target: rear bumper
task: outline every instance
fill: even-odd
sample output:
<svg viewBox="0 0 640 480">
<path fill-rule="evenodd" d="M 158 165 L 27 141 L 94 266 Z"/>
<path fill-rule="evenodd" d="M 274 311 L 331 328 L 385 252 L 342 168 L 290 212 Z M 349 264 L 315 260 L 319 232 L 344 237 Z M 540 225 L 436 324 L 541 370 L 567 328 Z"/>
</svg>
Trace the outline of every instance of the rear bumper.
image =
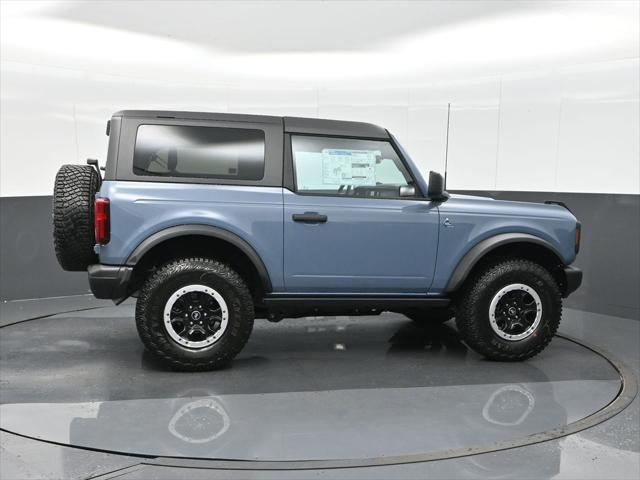
<svg viewBox="0 0 640 480">
<path fill-rule="evenodd" d="M 563 293 L 563 297 L 566 297 L 575 291 L 579 288 L 582 282 L 583 273 L 579 268 L 569 266 L 564 268 L 565 280 L 565 287 Z"/>
<path fill-rule="evenodd" d="M 97 264 L 88 266 L 88 275 L 90 288 L 95 297 L 101 299 L 111 299 L 118 303 L 128 297 L 130 293 L 128 289 L 130 279 L 134 268 L 125 266 L 116 266 Z"/>
</svg>

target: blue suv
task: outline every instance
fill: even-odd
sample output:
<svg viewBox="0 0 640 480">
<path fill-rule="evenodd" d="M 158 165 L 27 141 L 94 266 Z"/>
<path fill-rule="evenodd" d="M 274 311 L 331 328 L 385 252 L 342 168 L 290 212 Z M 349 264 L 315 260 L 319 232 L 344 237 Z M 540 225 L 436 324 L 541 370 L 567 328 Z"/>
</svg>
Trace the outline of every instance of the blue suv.
<svg viewBox="0 0 640 480">
<path fill-rule="evenodd" d="M 580 224 L 565 205 L 510 202 L 446 193 L 441 175 L 431 172 L 426 180 L 403 148 L 388 130 L 368 123 L 289 117 L 160 111 L 120 111 L 108 121 L 109 149 L 103 179 L 96 160 L 62 167 L 56 176 L 53 207 L 55 251 L 62 268 L 72 271 L 87 271 L 94 296 L 121 302 L 129 296 L 137 297 L 136 324 L 145 348 L 176 370 L 203 370 L 225 366 L 240 352 L 250 335 L 255 317 L 276 321 L 283 318 L 322 315 L 373 315 L 385 311 L 398 312 L 420 322 L 443 322 L 455 317 L 456 326 L 468 346 L 490 359 L 508 361 L 528 359 L 544 349 L 557 330 L 561 317 L 562 299 L 579 287 L 583 273 L 572 266 L 580 245 Z"/>
</svg>

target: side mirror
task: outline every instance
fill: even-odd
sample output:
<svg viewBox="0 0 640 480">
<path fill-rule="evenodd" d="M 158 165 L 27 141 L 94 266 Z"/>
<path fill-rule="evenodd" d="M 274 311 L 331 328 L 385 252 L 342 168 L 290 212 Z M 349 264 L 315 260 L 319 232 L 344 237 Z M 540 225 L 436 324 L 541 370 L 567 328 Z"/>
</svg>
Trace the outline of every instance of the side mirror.
<svg viewBox="0 0 640 480">
<path fill-rule="evenodd" d="M 429 177 L 428 186 L 428 190 L 427 194 L 429 199 L 433 201 L 444 201 L 448 199 L 449 195 L 444 189 L 444 181 L 443 177 L 438 173 L 430 170 Z"/>
<path fill-rule="evenodd" d="M 399 187 L 399 197 L 414 197 L 416 193 L 415 187 L 412 185 L 403 185 Z"/>
</svg>

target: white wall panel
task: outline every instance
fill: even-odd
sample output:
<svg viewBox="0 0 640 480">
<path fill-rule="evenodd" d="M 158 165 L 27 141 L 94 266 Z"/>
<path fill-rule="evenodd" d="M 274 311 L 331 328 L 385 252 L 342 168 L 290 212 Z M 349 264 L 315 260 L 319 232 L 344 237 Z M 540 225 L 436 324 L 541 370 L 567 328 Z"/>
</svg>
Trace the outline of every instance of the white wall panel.
<svg viewBox="0 0 640 480">
<path fill-rule="evenodd" d="M 344 89 L 330 88 L 319 89 L 319 100 L 318 117 L 326 118 L 369 122 L 383 126 L 389 130 L 401 141 L 406 141 L 408 136 L 408 89 L 394 88 L 383 89 L 379 88 L 373 89 L 364 87 Z"/>
<path fill-rule="evenodd" d="M 318 112 L 318 94 L 316 88 L 276 88 L 254 87 L 228 87 L 226 93 L 229 112 L 246 113 L 282 116 L 293 116 L 316 117 Z"/>
<path fill-rule="evenodd" d="M 362 106 L 348 105 L 326 105 L 321 102 L 318 109 L 318 117 L 323 118 L 371 122 L 384 127 L 391 131 L 403 144 L 406 140 L 408 135 L 408 107 L 381 105 Z"/>
<path fill-rule="evenodd" d="M 185 110 L 190 111 L 227 111 L 227 92 L 225 87 L 215 85 L 165 82 L 160 80 L 152 81 L 144 79 L 135 79 L 132 84 L 131 90 L 127 96 L 133 96 L 134 100 L 125 109 Z"/>
<path fill-rule="evenodd" d="M 497 173 L 495 188 L 499 190 L 517 190 L 554 191 L 556 187 L 556 174 L 559 131 L 559 122 L 561 90 L 558 76 L 552 72 L 540 75 L 520 76 L 513 78 L 503 78 L 501 87 Z"/>
<path fill-rule="evenodd" d="M 108 139 L 105 133 L 106 122 L 114 112 L 141 101 L 139 90 L 132 79 L 120 76 L 85 73 L 70 98 L 74 106 L 75 118 L 78 135 L 78 157 L 77 162 L 83 163 L 86 158 L 97 158 L 103 166 L 106 158 Z"/>
<path fill-rule="evenodd" d="M 591 66 L 573 68 L 562 71 L 562 107 L 560 119 L 560 136 L 558 154 L 557 191 L 635 193 L 640 192 L 640 107 L 639 103 L 640 71 L 637 60 L 618 62 L 609 62 Z"/>
<path fill-rule="evenodd" d="M 0 193 L 4 196 L 17 196 L 33 194 L 46 195 L 52 194 L 54 177 L 61 164 L 78 162 L 77 138 L 74 118 L 73 103 L 70 98 L 74 89 L 81 80 L 81 76 L 67 73 L 61 76 L 57 70 L 46 76 L 44 68 L 33 66 L 2 70 L 2 120 L 0 124 Z"/>
<path fill-rule="evenodd" d="M 444 174 L 446 140 L 447 104 L 440 102 L 436 104 L 420 106 L 410 106 L 408 110 L 408 133 L 407 140 L 402 143 L 422 173 L 427 176 L 430 169 Z"/>
<path fill-rule="evenodd" d="M 448 88 L 451 105 L 450 120 L 447 187 L 451 189 L 491 189 L 495 188 L 499 119 L 499 107 L 500 83 L 498 78 L 453 85 Z"/>
<path fill-rule="evenodd" d="M 493 190 L 495 186 L 496 174 L 496 162 L 498 135 L 498 105 L 482 106 L 464 106 L 452 105 L 450 124 L 448 175 L 447 188 L 454 189 Z"/>
<path fill-rule="evenodd" d="M 83 162 L 89 156 L 105 161 L 107 140 L 104 131 L 106 121 L 115 110 L 141 108 L 222 111 L 307 116 L 367 121 L 386 127 L 400 139 L 425 174 L 430 170 L 444 172 L 446 129 L 446 104 L 451 101 L 448 188 L 456 189 L 538 190 L 613 193 L 640 193 L 639 98 L 639 62 L 634 59 L 597 63 L 551 71 L 405 88 L 344 88 L 241 86 L 172 82 L 156 78 L 142 79 L 2 61 L 2 98 L 0 195 L 11 196 L 50 194 L 55 173 L 62 163 Z"/>
</svg>

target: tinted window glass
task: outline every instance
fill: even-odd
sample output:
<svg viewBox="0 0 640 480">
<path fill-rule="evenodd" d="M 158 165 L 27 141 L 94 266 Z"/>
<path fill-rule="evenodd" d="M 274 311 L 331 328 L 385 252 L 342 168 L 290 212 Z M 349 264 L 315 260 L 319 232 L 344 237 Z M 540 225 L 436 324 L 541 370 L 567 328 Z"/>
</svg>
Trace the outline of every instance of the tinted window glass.
<svg viewBox="0 0 640 480">
<path fill-rule="evenodd" d="M 397 154 L 389 142 L 372 140 L 306 136 L 292 136 L 292 149 L 297 192 L 323 195 L 341 195 L 380 198 L 399 198 L 399 187 L 411 184 L 412 180 Z"/>
<path fill-rule="evenodd" d="M 176 177 L 196 177 L 247 180 L 261 180 L 264 175 L 265 136 L 263 130 L 192 126 L 148 125 L 140 125 L 138 128 L 134 153 L 133 170 L 136 175 Z"/>
</svg>

